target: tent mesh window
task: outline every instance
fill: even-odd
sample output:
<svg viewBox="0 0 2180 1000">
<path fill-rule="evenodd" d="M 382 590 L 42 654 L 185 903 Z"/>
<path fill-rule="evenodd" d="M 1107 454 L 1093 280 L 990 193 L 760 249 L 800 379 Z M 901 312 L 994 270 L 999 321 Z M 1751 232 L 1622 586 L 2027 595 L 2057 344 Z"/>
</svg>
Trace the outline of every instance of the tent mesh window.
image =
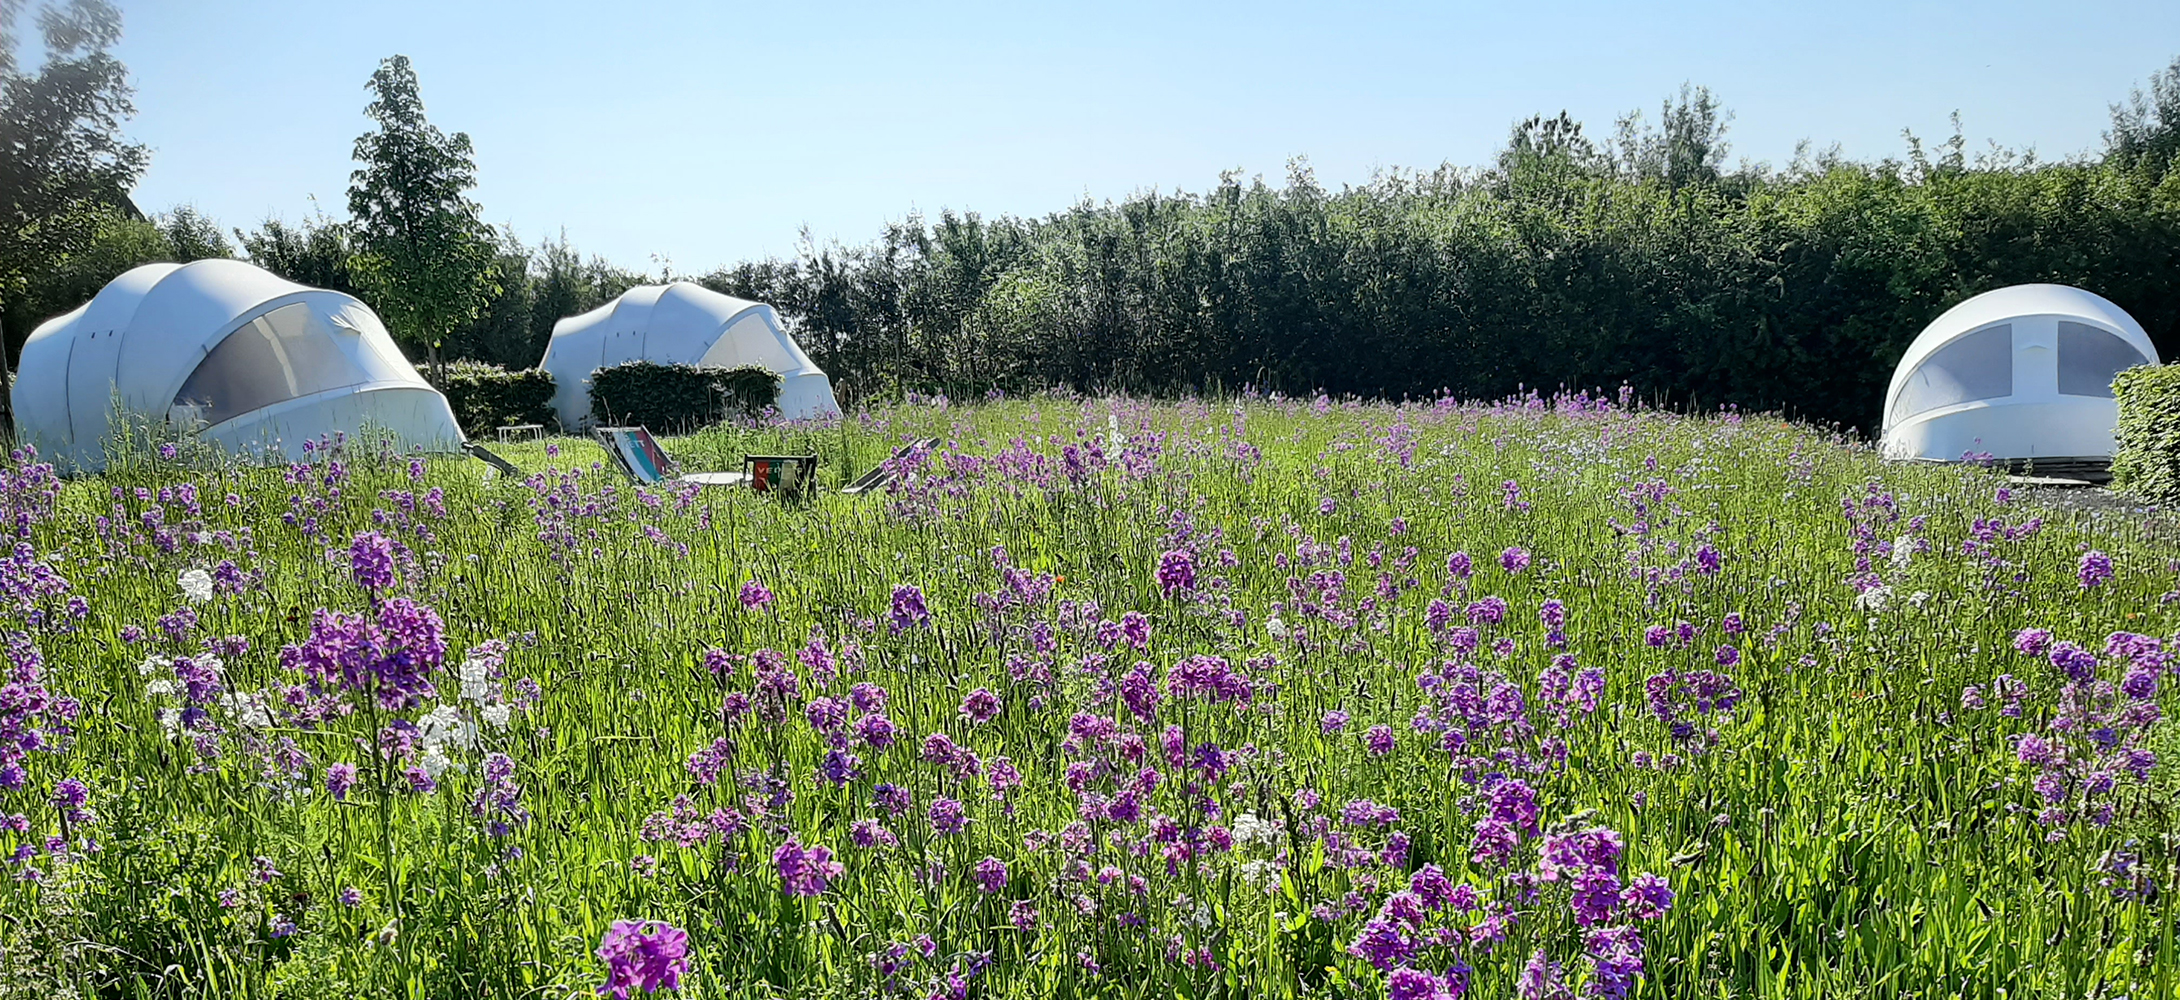
<svg viewBox="0 0 2180 1000">
<path fill-rule="evenodd" d="M 1931 410 L 1972 401 L 2010 396 L 2013 392 L 2012 324 L 2001 324 L 1965 335 L 1931 354 L 1910 374 L 1892 409 L 1890 421 L 1897 422 Z"/>
<path fill-rule="evenodd" d="M 173 400 L 176 407 L 197 407 L 199 417 L 212 426 L 272 404 L 323 391 L 371 382 L 372 373 L 341 349 L 336 339 L 345 333 L 325 321 L 305 303 L 294 303 L 271 311 L 248 322 L 223 339 L 199 364 Z"/>
<path fill-rule="evenodd" d="M 2058 325 L 2058 390 L 2061 394 L 2110 398 L 2114 395 L 2111 386 L 2112 380 L 2121 370 L 2149 363 L 2137 349 L 2109 331 L 2077 322 L 2061 321 Z"/>
</svg>

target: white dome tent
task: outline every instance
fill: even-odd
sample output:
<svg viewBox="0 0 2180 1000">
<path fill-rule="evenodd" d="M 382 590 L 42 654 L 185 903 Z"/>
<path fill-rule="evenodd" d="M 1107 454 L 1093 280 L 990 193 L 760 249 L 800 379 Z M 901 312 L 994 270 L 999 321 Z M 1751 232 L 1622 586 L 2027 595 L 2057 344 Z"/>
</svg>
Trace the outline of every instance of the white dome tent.
<svg viewBox="0 0 2180 1000">
<path fill-rule="evenodd" d="M 141 266 L 116 277 L 87 304 L 38 326 L 24 345 L 10 397 L 19 440 L 35 445 L 45 458 L 89 472 L 106 464 L 105 440 L 116 424 L 116 404 L 130 413 L 200 427 L 198 434 L 231 450 L 300 457 L 305 441 L 369 429 L 390 433 L 402 446 L 451 451 L 464 441 L 446 399 L 417 373 L 368 307 L 347 294 L 295 284 L 240 260 L 212 259 L 181 265 L 166 263 Z"/>
<path fill-rule="evenodd" d="M 2128 367 L 2159 362 L 2156 348 L 2141 326 L 2114 303 L 2082 289 L 2052 284 L 2030 284 L 1997 289 L 1965 300 L 1938 317 L 1914 340 L 1898 364 L 1885 400 L 1882 449 L 1887 458 L 1955 461 L 1974 454 L 2008 462 L 2031 461 L 2040 471 L 2104 465 L 2114 453 L 2117 410 L 2111 387 L 2113 376 Z"/>
<path fill-rule="evenodd" d="M 757 364 L 783 376 L 778 408 L 783 418 L 802 419 L 840 413 L 829 378 L 788 335 L 772 306 L 726 296 L 690 282 L 632 287 L 609 304 L 557 321 L 540 367 L 555 376 L 556 388 L 553 405 L 564 428 L 573 431 L 591 426 L 590 379 L 594 371 L 631 360 L 722 367 Z"/>
</svg>

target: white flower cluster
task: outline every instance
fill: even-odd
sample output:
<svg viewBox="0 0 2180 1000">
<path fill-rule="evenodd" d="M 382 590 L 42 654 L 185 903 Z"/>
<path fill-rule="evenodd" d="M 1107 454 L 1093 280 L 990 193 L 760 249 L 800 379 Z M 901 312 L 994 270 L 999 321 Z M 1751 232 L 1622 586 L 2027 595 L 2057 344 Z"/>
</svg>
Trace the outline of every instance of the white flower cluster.
<svg viewBox="0 0 2180 1000">
<path fill-rule="evenodd" d="M 1276 846 L 1281 831 L 1276 823 L 1261 818 L 1252 812 L 1245 812 L 1236 818 L 1232 825 L 1232 833 L 1237 844 L 1246 846 L 1254 844 L 1270 847 Z"/>
<path fill-rule="evenodd" d="M 458 668 L 460 699 L 480 705 L 480 715 L 483 721 L 497 729 L 506 729 L 511 717 L 511 707 L 500 700 L 499 686 L 491 675 L 495 660 L 482 656 L 472 655 L 465 658 Z"/>
<path fill-rule="evenodd" d="M 237 725 L 250 729 L 265 729 L 273 726 L 273 718 L 268 704 L 268 700 L 262 692 L 223 692 L 218 698 L 218 704 Z"/>
<path fill-rule="evenodd" d="M 1892 589 L 1887 586 L 1877 586 L 1863 592 L 1856 598 L 1856 604 L 1858 608 L 1874 614 L 1883 612 L 1892 595 Z"/>
<path fill-rule="evenodd" d="M 1277 861 L 1261 859 L 1242 863 L 1237 870 L 1243 881 L 1267 895 L 1275 893 L 1281 885 L 1284 869 Z"/>
<path fill-rule="evenodd" d="M 211 575 L 202 568 L 191 568 L 181 572 L 178 578 L 178 584 L 187 599 L 195 603 L 203 603 L 211 600 L 214 595 L 214 585 Z"/>
<path fill-rule="evenodd" d="M 418 720 L 420 752 L 418 766 L 436 782 L 447 771 L 466 772 L 466 767 L 456 763 L 448 753 L 450 747 L 462 751 L 472 750 L 476 745 L 477 731 L 462 715 L 457 707 L 442 704 Z"/>
<path fill-rule="evenodd" d="M 1914 539 L 1908 535 L 1901 535 L 1894 541 L 1891 552 L 1891 563 L 1896 568 L 1905 568 L 1910 564 L 1913 558 Z"/>
</svg>

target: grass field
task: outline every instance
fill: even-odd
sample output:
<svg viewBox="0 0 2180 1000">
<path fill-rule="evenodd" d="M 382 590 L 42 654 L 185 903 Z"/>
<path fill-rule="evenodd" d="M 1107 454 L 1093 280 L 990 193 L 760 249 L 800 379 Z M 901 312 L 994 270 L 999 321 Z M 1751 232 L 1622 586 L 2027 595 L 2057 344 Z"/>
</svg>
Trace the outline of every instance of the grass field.
<svg viewBox="0 0 2180 1000">
<path fill-rule="evenodd" d="M 734 468 L 743 452 L 818 451 L 834 484 L 916 435 L 942 438 L 887 494 L 784 502 L 743 491 L 637 490 L 576 439 L 508 448 L 528 480 L 356 449 L 284 470 L 219 469 L 149 454 L 100 479 L 62 482 L 18 460 L 0 486 L 17 540 L 4 581 L 11 664 L 0 722 L 0 996 L 561 997 L 661 987 L 687 996 L 2170 997 L 2179 989 L 2173 724 L 2180 549 L 2137 516 L 2042 512 L 1979 470 L 1882 466 L 1867 450 L 1770 416 L 1681 417 L 1582 398 L 1390 407 L 1325 401 L 919 400 L 822 428 L 718 429 L 666 443 L 689 469 Z"/>
</svg>

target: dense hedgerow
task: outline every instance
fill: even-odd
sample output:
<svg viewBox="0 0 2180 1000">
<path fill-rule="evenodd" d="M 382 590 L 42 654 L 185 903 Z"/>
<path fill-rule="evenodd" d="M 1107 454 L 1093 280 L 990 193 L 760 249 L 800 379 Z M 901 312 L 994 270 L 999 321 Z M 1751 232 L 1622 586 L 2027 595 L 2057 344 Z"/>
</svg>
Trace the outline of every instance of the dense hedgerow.
<svg viewBox="0 0 2180 1000">
<path fill-rule="evenodd" d="M 443 381 L 438 387 L 446 397 L 460 426 L 470 435 L 484 435 L 499 427 L 530 424 L 546 426 L 554 422 L 550 402 L 555 390 L 555 380 L 551 373 L 540 369 L 509 370 L 484 362 L 456 361 L 446 365 Z"/>
<path fill-rule="evenodd" d="M 684 432 L 726 420 L 760 414 L 777 403 L 783 376 L 757 364 L 721 368 L 634 360 L 598 369 L 591 376 L 590 396 L 593 418 L 603 424 L 635 424 L 661 431 Z"/>
<path fill-rule="evenodd" d="M 2139 366 L 2120 373 L 2112 383 L 2118 411 L 2112 469 L 2114 487 L 2163 504 L 2180 503 L 2180 365 Z"/>
<path fill-rule="evenodd" d="M 892 460 L 898 479 L 883 495 L 779 505 L 751 492 L 631 488 L 587 441 L 515 446 L 524 481 L 347 444 L 283 470 L 133 466 L 122 476 L 65 483 L 24 455 L 0 475 L 0 503 L 17 535 L 0 604 L 9 674 L 0 705 L 1 993 L 157 996 L 1026 996 L 1655 997 L 1900 995 L 2168 996 L 2175 973 L 2171 637 L 2180 587 L 2158 524 L 2044 513 L 1979 470 L 1880 466 L 1867 449 L 1768 417 L 1681 418 L 1586 396 L 1495 404 L 1041 399 L 968 408 L 932 399 L 823 426 L 735 427 L 733 446 L 839 449 L 852 470 L 926 435 L 943 444 Z M 726 438 L 668 440 L 693 465 Z"/>
</svg>

